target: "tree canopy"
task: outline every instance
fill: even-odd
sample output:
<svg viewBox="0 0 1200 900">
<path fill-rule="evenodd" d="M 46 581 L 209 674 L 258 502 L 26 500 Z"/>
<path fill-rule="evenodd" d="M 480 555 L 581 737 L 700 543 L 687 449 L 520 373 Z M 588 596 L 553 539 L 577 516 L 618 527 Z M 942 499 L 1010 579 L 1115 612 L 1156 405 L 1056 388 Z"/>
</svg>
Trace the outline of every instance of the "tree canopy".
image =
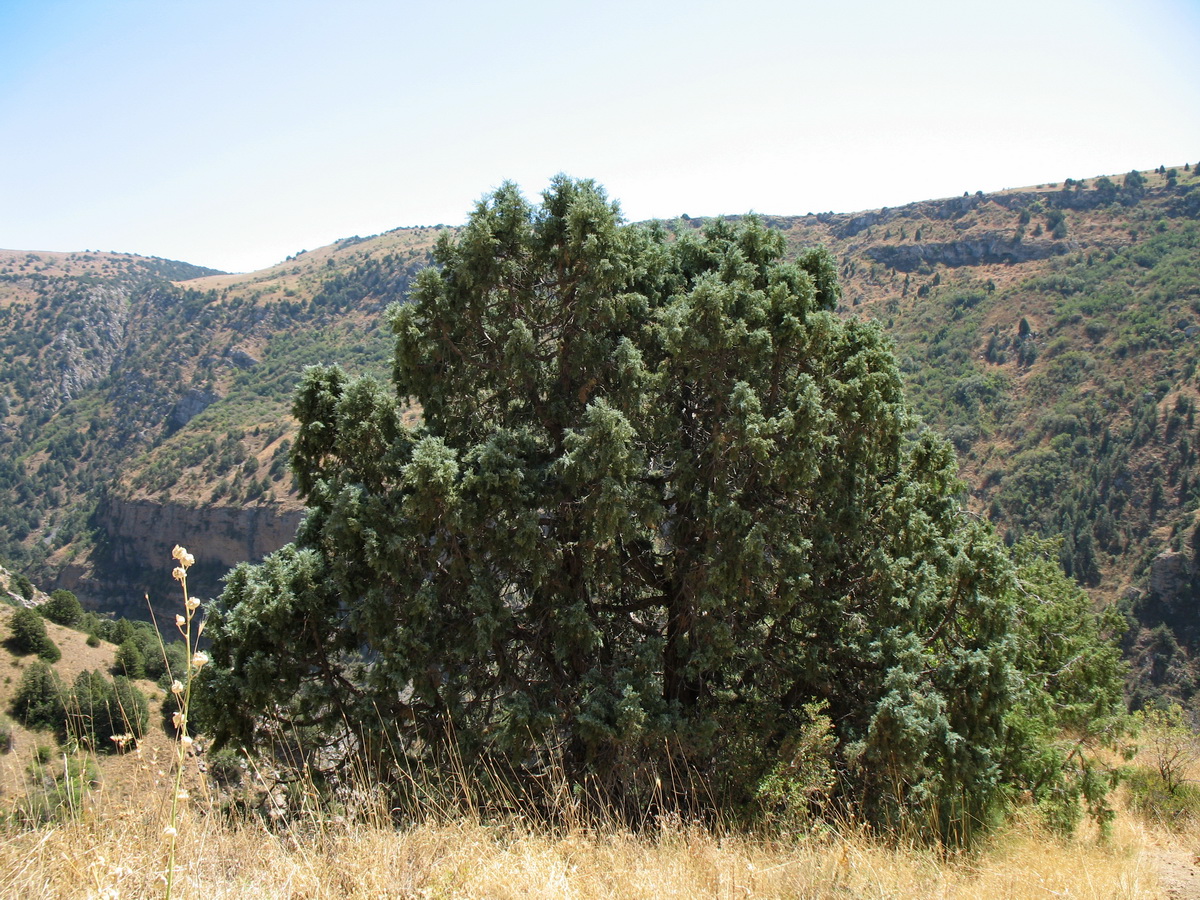
<svg viewBox="0 0 1200 900">
<path fill-rule="evenodd" d="M 917 820 L 962 837 L 999 805 L 1018 767 L 1007 724 L 1024 685 L 1014 661 L 1015 584 L 1010 562 L 987 528 L 962 513 L 953 451 L 909 414 L 890 344 L 876 325 L 838 317 L 836 262 L 819 248 L 787 260 L 783 238 L 754 219 L 670 228 L 627 224 L 597 184 L 558 177 L 535 206 L 509 184 L 482 200 L 458 235 L 445 234 L 406 303 L 389 311 L 396 342 L 392 389 L 329 366 L 307 369 L 293 410 L 301 425 L 291 460 L 309 512 L 294 542 L 258 564 L 237 566 L 212 614 L 211 722 L 220 740 L 247 743 L 280 726 L 334 748 L 492 762 L 515 778 L 537 779 L 554 767 L 581 791 L 618 807 L 745 805 L 821 714 L 833 740 L 808 742 L 826 749 L 841 798 L 878 823 Z"/>
<path fill-rule="evenodd" d="M 10 637 L 7 645 L 18 654 L 34 654 L 49 662 L 57 662 L 61 657 L 61 651 L 47 633 L 43 619 L 36 610 L 22 606 L 13 613 L 10 622 Z"/>
</svg>

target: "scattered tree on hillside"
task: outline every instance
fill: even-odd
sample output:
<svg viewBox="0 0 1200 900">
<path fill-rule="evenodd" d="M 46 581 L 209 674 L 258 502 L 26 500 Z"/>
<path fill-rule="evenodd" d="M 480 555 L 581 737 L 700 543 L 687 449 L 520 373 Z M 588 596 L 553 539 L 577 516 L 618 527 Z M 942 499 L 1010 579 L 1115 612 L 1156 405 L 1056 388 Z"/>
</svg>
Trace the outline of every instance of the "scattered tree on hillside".
<svg viewBox="0 0 1200 900">
<path fill-rule="evenodd" d="M 118 676 L 110 682 L 100 671 L 83 671 L 77 676 L 72 690 L 65 700 L 64 736 L 95 752 L 112 752 L 115 748 L 114 739 L 128 734 L 131 738 L 139 738 L 145 733 L 149 720 L 148 700 L 126 677 Z"/>
<path fill-rule="evenodd" d="M 83 618 L 83 609 L 75 594 L 68 590 L 58 589 L 51 594 L 51 599 L 39 607 L 39 610 L 44 617 L 58 624 L 70 627 L 76 626 Z"/>
<path fill-rule="evenodd" d="M 16 592 L 25 600 L 32 600 L 34 596 L 34 587 L 27 576 L 21 573 L 17 573 L 13 578 L 11 587 L 15 587 Z"/>
<path fill-rule="evenodd" d="M 43 619 L 35 609 L 22 608 L 15 611 L 10 622 L 11 635 L 9 645 L 17 654 L 34 654 L 49 662 L 57 662 L 61 657 L 61 651 L 48 635 Z"/>
<path fill-rule="evenodd" d="M 32 729 L 53 729 L 61 727 L 64 717 L 63 697 L 67 691 L 58 675 L 50 665 L 40 660 L 33 663 L 23 674 L 12 702 L 11 710 L 14 717 L 26 727 Z"/>
<path fill-rule="evenodd" d="M 145 664 L 145 659 L 138 645 L 137 641 L 131 638 L 120 645 L 117 650 L 112 668 L 113 674 L 136 679 L 146 677 Z"/>
<path fill-rule="evenodd" d="M 1043 750 L 1030 735 L 1015 740 L 1010 719 L 1030 685 L 1016 666 L 1012 569 L 989 530 L 960 511 L 953 451 L 912 419 L 890 346 L 877 327 L 833 314 L 839 294 L 834 259 L 817 249 L 785 262 L 782 237 L 752 219 L 738 226 L 719 221 L 670 239 L 660 227 L 627 226 L 597 185 L 558 178 L 535 208 L 508 185 L 481 202 L 456 241 L 444 235 L 408 306 L 393 309 L 395 393 L 329 366 L 308 369 L 298 396 L 293 468 L 310 511 L 294 545 L 232 572 L 210 619 L 214 665 L 204 670 L 218 739 L 250 744 L 275 728 L 308 735 L 332 749 L 356 746 L 386 774 L 389 751 L 433 763 L 464 759 L 533 783 L 559 769 L 586 799 L 600 798 L 633 815 L 652 805 L 698 810 L 715 803 L 743 806 L 762 794 L 819 710 L 833 728 L 828 750 L 839 796 L 878 824 L 935 823 L 943 838 L 962 839 L 990 817 Z M 424 411 L 419 427 L 400 420 L 411 397 Z"/>
</svg>

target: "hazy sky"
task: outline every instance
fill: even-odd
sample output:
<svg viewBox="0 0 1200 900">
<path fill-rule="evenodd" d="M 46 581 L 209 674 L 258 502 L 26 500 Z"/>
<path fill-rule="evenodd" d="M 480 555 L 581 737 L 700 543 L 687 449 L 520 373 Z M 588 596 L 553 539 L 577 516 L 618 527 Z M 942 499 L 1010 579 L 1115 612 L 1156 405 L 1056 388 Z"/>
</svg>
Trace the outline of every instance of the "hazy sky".
<svg viewBox="0 0 1200 900">
<path fill-rule="evenodd" d="M 534 196 L 559 172 L 600 180 L 630 219 L 725 213 L 847 211 L 1200 160 L 1200 0 L 1012 0 L 1002 3 L 927 0 L 667 2 L 454 2 L 170 0 L 0 0 L 0 248 L 35 250 L 114 250 L 161 256 L 236 271 L 263 268 L 299 250 L 405 225 L 461 224 L 476 200 L 507 178 Z"/>
</svg>

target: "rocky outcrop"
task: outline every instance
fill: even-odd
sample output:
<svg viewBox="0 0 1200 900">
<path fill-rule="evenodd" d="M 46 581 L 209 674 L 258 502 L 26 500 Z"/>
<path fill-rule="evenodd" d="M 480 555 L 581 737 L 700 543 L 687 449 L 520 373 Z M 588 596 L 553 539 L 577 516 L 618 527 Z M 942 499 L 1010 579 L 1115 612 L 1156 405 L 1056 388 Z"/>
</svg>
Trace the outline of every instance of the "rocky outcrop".
<svg viewBox="0 0 1200 900">
<path fill-rule="evenodd" d="M 294 536 L 303 513 L 302 509 L 267 503 L 243 507 L 215 506 L 191 507 L 177 504 L 115 498 L 110 496 L 101 506 L 97 516 L 109 540 L 109 557 L 115 564 L 142 565 L 150 561 L 170 561 L 174 544 L 184 544 L 198 560 L 229 568 L 242 561 L 256 560 L 288 543 Z"/>
<path fill-rule="evenodd" d="M 255 368 L 260 361 L 251 355 L 243 349 L 236 348 L 230 351 L 228 357 L 232 364 L 243 370 Z"/>
<path fill-rule="evenodd" d="M 193 418 L 219 399 L 219 395 L 212 391 L 191 388 L 177 401 L 168 419 L 168 430 L 173 432 L 184 426 Z"/>
<path fill-rule="evenodd" d="M 56 385 L 57 397 L 47 399 L 50 406 L 69 402 L 110 374 L 113 365 L 122 350 L 129 313 L 129 291 L 118 287 L 96 286 L 66 296 L 60 326 L 46 359 L 57 369 Z"/>
<path fill-rule="evenodd" d="M 1151 563 L 1148 588 L 1151 594 L 1168 601 L 1173 601 L 1189 588 L 1192 572 L 1191 562 L 1187 555 L 1179 551 L 1167 550 L 1158 554 Z"/>
<path fill-rule="evenodd" d="M 1044 259 L 1066 253 L 1071 248 L 1069 244 L 1059 241 L 1027 242 L 1014 241 L 1010 236 L 994 235 L 978 239 L 939 243 L 922 243 L 872 246 L 865 251 L 866 256 L 897 271 L 908 272 L 918 270 L 922 265 L 931 266 L 940 264 L 952 268 L 977 265 L 1015 263 Z"/>
<path fill-rule="evenodd" d="M 218 506 L 194 507 L 108 495 L 100 505 L 95 521 L 106 536 L 90 578 L 78 584 L 78 591 L 91 601 L 120 612 L 128 605 L 145 615 L 143 593 L 148 591 L 157 606 L 170 591 L 171 551 L 176 543 L 186 546 L 197 561 L 188 585 L 200 597 L 213 596 L 220 591 L 220 578 L 231 568 L 242 561 L 256 561 L 291 541 L 304 513 L 302 508 L 276 503 L 266 503 L 242 507 Z"/>
</svg>

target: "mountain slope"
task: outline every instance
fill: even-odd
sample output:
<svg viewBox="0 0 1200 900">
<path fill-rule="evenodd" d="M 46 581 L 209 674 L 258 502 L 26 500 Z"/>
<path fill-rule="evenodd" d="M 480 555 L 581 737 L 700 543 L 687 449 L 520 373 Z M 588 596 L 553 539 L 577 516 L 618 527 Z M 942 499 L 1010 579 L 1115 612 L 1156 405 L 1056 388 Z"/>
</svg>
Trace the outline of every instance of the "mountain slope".
<svg viewBox="0 0 1200 900">
<path fill-rule="evenodd" d="M 971 506 L 1011 538 L 1030 531 L 1064 534 L 1063 563 L 1105 598 L 1144 584 L 1151 559 L 1168 545 L 1184 546 L 1197 502 L 1198 471 L 1194 414 L 1200 305 L 1197 241 L 1200 181 L 1191 167 L 932 201 L 861 213 L 762 217 L 784 232 L 793 250 L 816 243 L 828 245 L 841 263 L 843 313 L 877 320 L 894 339 L 913 403 L 928 423 L 950 435 L 960 453 Z M 286 539 L 301 514 L 287 469 L 292 391 L 303 365 L 335 361 L 352 371 L 386 375 L 391 344 L 380 315 L 428 261 L 439 229 L 417 228 L 346 239 L 249 275 L 216 274 L 169 263 L 100 254 L 0 254 L 0 493 L 0 555 L 104 607 L 137 615 L 144 590 L 167 596 L 163 560 L 174 542 L 186 543 L 197 556 L 196 589 L 212 594 L 224 569 L 239 559 L 256 557 Z M 703 221 L 684 219 L 670 228 L 702 228 Z"/>
</svg>

